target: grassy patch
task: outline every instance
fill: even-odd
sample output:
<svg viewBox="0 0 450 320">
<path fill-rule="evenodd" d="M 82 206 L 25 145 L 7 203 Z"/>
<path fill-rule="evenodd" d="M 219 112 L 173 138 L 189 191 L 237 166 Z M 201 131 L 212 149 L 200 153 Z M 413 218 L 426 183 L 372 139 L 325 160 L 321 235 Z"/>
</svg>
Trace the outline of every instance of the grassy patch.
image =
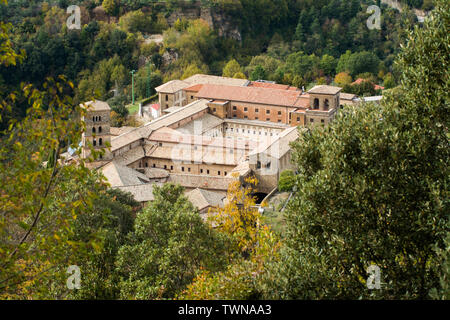
<svg viewBox="0 0 450 320">
<path fill-rule="evenodd" d="M 282 213 L 278 211 L 273 211 L 269 209 L 266 209 L 263 215 L 265 223 L 272 228 L 275 232 L 281 236 L 283 235 L 286 228 L 286 223 L 284 218 L 283 213 Z"/>
<path fill-rule="evenodd" d="M 138 112 L 139 108 L 139 103 L 135 104 L 130 104 L 126 106 L 128 110 L 130 115 L 132 115 Z"/>
</svg>

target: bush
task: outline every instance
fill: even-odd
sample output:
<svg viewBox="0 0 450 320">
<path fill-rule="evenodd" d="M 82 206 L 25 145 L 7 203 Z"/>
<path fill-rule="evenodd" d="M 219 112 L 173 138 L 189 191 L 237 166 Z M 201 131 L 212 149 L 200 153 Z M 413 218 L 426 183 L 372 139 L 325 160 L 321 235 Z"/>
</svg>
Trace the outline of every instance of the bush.
<svg viewBox="0 0 450 320">
<path fill-rule="evenodd" d="M 278 190 L 281 191 L 292 191 L 293 188 L 295 184 L 295 175 L 293 171 L 291 170 L 284 170 L 280 175 L 280 177 L 278 185 Z"/>
</svg>

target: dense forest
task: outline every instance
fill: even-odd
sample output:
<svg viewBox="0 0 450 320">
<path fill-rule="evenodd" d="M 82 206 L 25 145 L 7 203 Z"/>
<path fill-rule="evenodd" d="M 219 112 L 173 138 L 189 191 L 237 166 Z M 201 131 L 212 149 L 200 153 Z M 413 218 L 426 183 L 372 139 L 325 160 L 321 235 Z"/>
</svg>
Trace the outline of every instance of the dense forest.
<svg viewBox="0 0 450 320">
<path fill-rule="evenodd" d="M 109 102 L 118 116 L 116 125 L 122 124 L 128 110 L 123 107 L 131 101 L 131 71 L 136 70 L 136 93 L 139 100 L 154 95 L 154 88 L 167 80 L 186 78 L 196 73 L 203 73 L 253 79 L 264 79 L 306 88 L 316 83 L 336 84 L 344 87 L 344 91 L 364 95 L 376 95 L 374 87 L 365 82 L 361 85 L 350 86 L 353 80 L 361 78 L 388 88 L 395 87 L 398 78 L 393 61 L 405 37 L 405 30 L 418 23 L 413 11 L 401 12 L 382 4 L 382 30 L 369 30 L 365 24 L 368 18 L 367 7 L 376 1 L 342 0 L 273 0 L 187 1 L 170 1 L 163 3 L 140 0 L 71 1 L 81 6 L 82 30 L 68 30 L 66 25 L 68 1 L 18 1 L 0 5 L 0 20 L 12 23 L 12 41 L 16 50 L 23 50 L 25 57 L 23 63 L 16 66 L 0 67 L 0 89 L 1 94 L 19 89 L 21 81 L 41 87 L 46 77 L 64 75 L 75 84 L 74 97 L 76 102 L 88 101 L 94 96 Z M 207 8 L 239 31 L 239 37 L 218 36 L 217 26 L 210 26 L 202 19 L 188 20 L 181 16 L 170 26 L 167 17 L 176 10 L 195 7 Z M 29 104 L 19 93 L 12 113 L 3 115 L 2 127 L 6 126 L 8 119 L 22 118 Z M 156 43 L 148 40 L 152 34 L 164 34 L 163 42 Z M 96 20 L 93 11 L 99 9 L 104 15 L 102 20 Z"/>
<path fill-rule="evenodd" d="M 221 37 L 202 20 L 178 20 L 171 28 L 159 10 L 151 19 L 138 9 L 148 1 L 121 1 L 129 6 L 116 6 L 120 1 L 105 0 L 102 4 L 118 22 L 89 21 L 78 33 L 64 29 L 65 9 L 47 6 L 38 1 L 0 2 L 2 18 L 0 22 L 1 113 L 3 124 L 0 151 L 0 299 L 450 299 L 449 148 L 448 138 L 450 93 L 449 53 L 450 2 L 438 0 L 429 18 L 419 26 L 414 15 L 384 8 L 382 31 L 365 28 L 367 1 L 330 1 L 338 6 L 328 7 L 328 1 L 275 1 L 278 9 L 267 15 L 254 10 L 267 10 L 268 1 L 224 1 L 207 3 L 232 10 L 235 5 L 245 8 L 237 18 L 242 32 L 242 41 Z M 229 186 L 227 204 L 204 222 L 179 185 L 168 184 L 154 189 L 154 201 L 143 208 L 128 194 L 110 189 L 100 173 L 88 169 L 82 159 L 77 165 L 63 165 L 57 157 L 68 143 L 74 149 L 81 137 L 80 101 L 94 95 L 107 99 L 129 99 L 129 71 L 139 69 L 143 82 L 139 96 L 147 96 L 145 80 L 149 60 L 153 86 L 168 79 L 188 77 L 198 71 L 254 79 L 262 78 L 306 86 L 318 82 L 347 84 L 359 76 L 381 84 L 391 73 L 393 89 L 385 91 L 381 103 L 344 107 L 329 126 L 302 131 L 298 140 L 291 145 L 297 174 L 284 173 L 278 189 L 293 192 L 284 214 L 285 226 L 281 233 L 273 229 L 255 206 L 256 179 L 237 180 Z M 82 271 L 82 285 L 76 290 L 67 289 L 67 266 L 78 265 Z M 381 290 L 368 290 L 369 266 L 376 264 L 381 270 Z M 163 32 L 163 44 L 145 44 L 145 32 Z M 178 58 L 167 64 L 163 57 L 166 52 L 177 52 Z M 84 1 L 89 11 L 101 2 Z M 111 97 L 110 89 L 119 89 L 119 97 Z"/>
</svg>

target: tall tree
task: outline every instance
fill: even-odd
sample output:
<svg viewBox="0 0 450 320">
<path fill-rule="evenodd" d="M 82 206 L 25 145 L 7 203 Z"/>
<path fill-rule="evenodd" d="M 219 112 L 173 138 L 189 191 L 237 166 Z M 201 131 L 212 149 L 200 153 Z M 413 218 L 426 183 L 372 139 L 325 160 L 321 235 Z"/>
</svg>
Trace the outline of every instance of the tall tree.
<svg viewBox="0 0 450 320">
<path fill-rule="evenodd" d="M 140 213 L 136 219 L 134 227 L 135 231 L 130 236 L 130 242 L 120 248 L 116 265 L 121 278 L 120 285 L 122 298 L 145 299 L 172 298 L 189 284 L 201 268 L 213 271 L 220 269 L 227 260 L 226 249 L 226 238 L 209 228 L 202 220 L 198 212 L 182 193 L 184 188 L 171 184 L 166 184 L 161 187 L 155 186 L 154 193 L 155 200 Z"/>
<path fill-rule="evenodd" d="M 276 275 L 275 296 L 285 298 L 353 298 L 427 299 L 432 288 L 440 288 L 440 259 L 435 248 L 445 250 L 444 238 L 449 234 L 449 169 L 450 149 L 448 143 L 450 75 L 449 69 L 444 67 L 449 65 L 449 50 L 450 2 L 441 0 L 422 28 L 417 27 L 410 33 L 407 44 L 400 54 L 397 64 L 403 73 L 400 88 L 386 95 L 381 104 L 346 108 L 329 127 L 313 129 L 301 134 L 300 140 L 294 144 L 294 158 L 298 168 L 297 184 L 298 190 L 288 207 L 286 244 L 282 261 L 274 268 Z M 367 268 L 373 264 L 380 269 L 381 290 L 369 290 L 367 286 L 371 273 Z"/>
</svg>

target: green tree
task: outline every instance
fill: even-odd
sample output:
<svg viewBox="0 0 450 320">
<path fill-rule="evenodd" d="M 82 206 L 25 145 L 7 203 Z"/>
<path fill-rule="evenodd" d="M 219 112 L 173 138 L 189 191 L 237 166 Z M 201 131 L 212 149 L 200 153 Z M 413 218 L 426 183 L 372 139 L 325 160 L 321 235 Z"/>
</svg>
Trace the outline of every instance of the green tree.
<svg viewBox="0 0 450 320">
<path fill-rule="evenodd" d="M 257 80 L 265 80 L 267 77 L 265 69 L 260 65 L 257 65 L 256 67 L 250 75 L 250 80 L 254 81 Z"/>
<path fill-rule="evenodd" d="M 242 72 L 239 64 L 234 58 L 227 63 L 223 69 L 222 75 L 225 77 L 234 77 L 235 74 L 240 73 Z"/>
<path fill-rule="evenodd" d="M 134 231 L 130 236 L 130 243 L 120 248 L 117 261 L 117 269 L 120 275 L 121 298 L 152 299 L 173 297 L 187 286 L 201 268 L 213 271 L 222 268 L 227 260 L 226 251 L 226 238 L 209 228 L 202 220 L 198 212 L 188 200 L 182 194 L 184 188 L 171 184 L 166 184 L 161 187 L 155 186 L 154 191 L 154 201 L 139 214 L 135 222 Z"/>
<path fill-rule="evenodd" d="M 449 69 L 441 67 L 449 64 L 448 45 L 448 26 L 450 22 L 450 2 L 438 1 L 438 5 L 430 18 L 426 20 L 423 29 L 416 27 L 408 37 L 408 42 L 400 54 L 398 64 L 403 73 L 400 88 L 386 95 L 380 105 L 367 104 L 363 107 L 346 107 L 330 126 L 302 133 L 299 141 L 294 144 L 294 160 L 297 164 L 299 173 L 297 179 L 299 189 L 289 204 L 286 216 L 287 228 L 284 252 L 280 263 L 275 265 L 275 286 L 270 291 L 283 298 L 351 298 L 428 299 L 430 289 L 437 288 L 438 293 L 443 284 L 438 281 L 445 275 L 440 269 L 440 259 L 435 249 L 446 250 L 444 239 L 448 236 L 449 208 L 448 186 L 449 180 L 448 115 L 450 76 Z M 368 277 L 367 268 L 374 263 L 381 271 L 381 290 L 368 290 L 366 284 Z"/>
<path fill-rule="evenodd" d="M 128 234 L 133 230 L 134 220 L 136 213 L 140 208 L 140 204 L 136 202 L 131 194 L 114 189 L 107 190 L 104 188 L 93 204 L 93 207 L 78 218 L 74 226 L 74 234 L 71 240 L 86 242 L 90 241 L 93 234 L 101 240 L 101 246 L 96 250 L 90 251 L 87 255 L 83 256 L 77 257 L 77 264 L 82 271 L 82 287 L 78 290 L 71 290 L 68 297 L 75 299 L 115 299 L 119 298 L 120 289 L 119 285 L 120 279 L 115 269 L 115 263 L 118 251 L 120 247 L 126 244 Z M 89 185 L 85 185 L 84 188 L 89 188 Z"/>
<path fill-rule="evenodd" d="M 326 75 L 330 75 L 330 76 L 335 74 L 335 71 L 337 66 L 337 62 L 335 58 L 329 55 L 326 54 L 322 56 L 319 66 L 320 66 L 320 69 L 322 69 Z"/>
<path fill-rule="evenodd" d="M 119 12 L 120 0 L 103 0 L 102 6 L 107 14 L 112 16 L 116 16 Z"/>
<path fill-rule="evenodd" d="M 78 164 L 64 163 L 67 156 L 62 153 L 69 146 L 77 152 L 83 126 L 79 116 L 84 114 L 84 110 L 73 103 L 71 98 L 66 95 L 74 86 L 61 76 L 58 80 L 49 79 L 43 84 L 45 91 L 40 91 L 27 84 L 23 89 L 24 95 L 29 98 L 33 105 L 23 120 L 11 122 L 8 130 L 4 131 L 1 138 L 0 159 L 0 195 L 0 264 L 2 271 L 0 277 L 0 297 L 5 298 L 25 299 L 61 298 L 50 291 L 53 286 L 65 283 L 67 266 L 77 263 L 75 256 L 80 256 L 99 244 L 92 233 L 89 241 L 73 241 L 73 228 L 78 216 L 82 215 L 92 204 L 101 185 L 99 179 L 92 178 L 92 173 L 86 167 L 82 158 Z M 94 157 L 98 157 L 100 151 L 93 151 Z M 88 189 L 79 188 L 85 185 L 89 185 Z M 68 193 L 71 197 L 65 198 Z"/>
</svg>

